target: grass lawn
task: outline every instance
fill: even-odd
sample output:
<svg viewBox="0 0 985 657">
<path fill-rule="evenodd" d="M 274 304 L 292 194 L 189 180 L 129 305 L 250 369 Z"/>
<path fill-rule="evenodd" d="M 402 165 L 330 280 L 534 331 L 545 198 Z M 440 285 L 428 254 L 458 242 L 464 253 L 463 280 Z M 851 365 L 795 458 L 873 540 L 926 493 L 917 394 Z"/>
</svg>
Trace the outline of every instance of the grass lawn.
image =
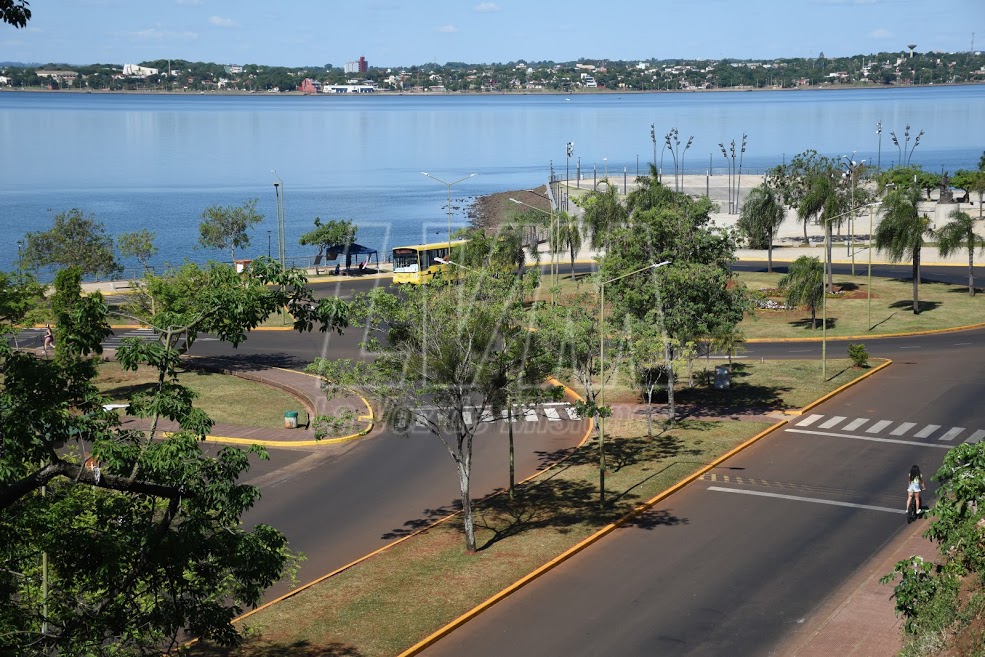
<svg viewBox="0 0 985 657">
<path fill-rule="evenodd" d="M 193 655 L 257 657 L 325 655 L 375 657 L 396 655 L 533 570 L 769 426 L 761 422 L 684 420 L 671 430 L 658 429 L 653 439 L 647 438 L 645 418 L 610 419 L 607 423 L 607 510 L 601 513 L 598 504 L 597 442 L 572 451 L 567 459 L 518 489 L 516 501 L 500 494 L 475 504 L 478 553 L 466 556 L 459 519 L 454 517 L 308 589 L 239 621 L 238 627 L 247 638 L 245 645 L 232 651 L 198 644 L 192 651 Z M 863 372 L 848 369 L 822 384 L 811 364 L 789 362 L 782 364 L 742 363 L 736 370 L 735 390 L 771 385 L 784 404 L 801 405 Z M 618 531 L 633 531 L 639 526 L 666 532 L 687 519 L 677 518 L 660 503 Z"/>
<path fill-rule="evenodd" d="M 179 374 L 179 381 L 199 395 L 195 404 L 209 415 L 216 423 L 275 428 L 283 428 L 284 411 L 303 409 L 303 405 L 292 396 L 277 388 L 227 375 L 189 370 Z M 129 394 L 152 386 L 156 380 L 156 371 L 146 367 L 141 368 L 134 372 L 125 371 L 116 361 L 100 362 L 97 384 L 100 390 L 116 403 L 125 403 Z"/>
<path fill-rule="evenodd" d="M 908 279 L 890 279 L 873 277 L 871 306 L 872 330 L 868 330 L 867 276 L 834 275 L 834 285 L 844 293 L 827 297 L 827 337 L 872 335 L 910 332 L 957 327 L 985 321 L 985 295 L 968 296 L 967 287 L 939 283 L 921 282 L 919 290 L 921 313 L 914 315 L 912 311 L 912 282 Z M 740 328 L 747 338 L 786 338 L 821 337 L 821 309 L 817 311 L 817 329 L 810 329 L 810 312 L 805 309 L 790 310 L 759 310 L 740 324 Z M 737 276 L 751 291 L 776 288 L 781 275 L 773 274 L 739 272 Z M 782 302 L 782 297 L 774 297 L 778 301 Z"/>
<path fill-rule="evenodd" d="M 966 286 L 926 282 L 920 283 L 919 294 L 921 312 L 915 316 L 912 311 L 912 282 L 908 279 L 892 279 L 873 277 L 871 306 L 872 330 L 868 328 L 868 282 L 866 276 L 836 275 L 833 283 L 842 293 L 827 297 L 827 333 L 830 338 L 901 333 L 950 328 L 985 322 L 985 294 L 968 295 Z M 817 309 L 817 329 L 811 329 L 810 314 L 806 307 L 793 310 L 757 310 L 738 325 L 746 338 L 766 339 L 773 338 L 821 338 L 821 309 Z M 572 279 L 567 264 L 563 263 L 560 270 L 560 293 L 563 300 L 584 293 L 597 296 L 598 292 L 589 275 L 579 275 L 576 281 Z M 737 272 L 737 280 L 753 292 L 763 289 L 776 290 L 782 274 Z M 550 276 L 546 275 L 531 300 L 550 301 Z M 769 297 L 782 303 L 782 296 Z"/>
</svg>

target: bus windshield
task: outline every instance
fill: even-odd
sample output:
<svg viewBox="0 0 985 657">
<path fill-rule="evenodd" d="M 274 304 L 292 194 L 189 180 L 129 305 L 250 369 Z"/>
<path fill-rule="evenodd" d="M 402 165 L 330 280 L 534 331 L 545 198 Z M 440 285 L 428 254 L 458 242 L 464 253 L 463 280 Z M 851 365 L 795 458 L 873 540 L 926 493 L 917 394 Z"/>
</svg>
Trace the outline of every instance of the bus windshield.
<svg viewBox="0 0 985 657">
<path fill-rule="evenodd" d="M 418 252 L 416 249 L 404 248 L 397 248 L 393 250 L 393 269 L 394 273 L 415 273 L 419 271 L 419 265 Z"/>
</svg>

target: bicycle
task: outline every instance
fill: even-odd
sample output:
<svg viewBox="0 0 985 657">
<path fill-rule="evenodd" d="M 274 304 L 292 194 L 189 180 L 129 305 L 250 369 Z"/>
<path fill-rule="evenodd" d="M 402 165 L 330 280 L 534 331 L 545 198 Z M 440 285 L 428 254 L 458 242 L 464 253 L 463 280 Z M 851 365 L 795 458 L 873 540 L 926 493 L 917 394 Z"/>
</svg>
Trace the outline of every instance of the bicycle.
<svg viewBox="0 0 985 657">
<path fill-rule="evenodd" d="M 918 510 L 915 496 L 911 496 L 908 503 L 907 512 L 907 524 L 912 523 L 918 516 Z"/>
</svg>

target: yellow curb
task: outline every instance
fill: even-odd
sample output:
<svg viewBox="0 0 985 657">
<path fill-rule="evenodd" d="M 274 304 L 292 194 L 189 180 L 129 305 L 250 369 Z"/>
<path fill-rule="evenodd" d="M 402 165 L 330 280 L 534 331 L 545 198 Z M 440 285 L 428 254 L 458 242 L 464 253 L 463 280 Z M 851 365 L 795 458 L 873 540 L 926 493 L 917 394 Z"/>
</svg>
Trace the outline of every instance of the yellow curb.
<svg viewBox="0 0 985 657">
<path fill-rule="evenodd" d="M 363 402 L 367 409 L 367 415 L 358 416 L 356 420 L 367 421 L 371 424 L 364 432 L 349 437 L 334 439 L 331 440 L 341 441 L 349 439 L 369 433 L 375 424 L 375 414 L 369 401 L 361 395 L 355 394 Z M 272 369 L 306 376 L 320 379 L 320 377 L 311 373 L 283 368 L 273 367 Z"/>
<path fill-rule="evenodd" d="M 926 262 L 921 260 L 921 267 L 926 266 L 944 267 L 967 268 L 967 264 L 944 262 Z M 767 263 L 766 256 L 763 257 L 737 257 L 735 261 L 756 262 Z M 774 250 L 773 264 L 784 263 L 788 264 L 793 262 L 798 258 L 776 257 L 776 251 Z M 896 263 L 888 261 L 874 261 L 870 264 L 874 266 L 902 266 L 908 263 Z M 832 259 L 831 264 L 849 265 L 853 263 L 850 259 Z M 856 260 L 855 263 L 856 268 L 865 269 L 868 265 L 868 261 L 863 262 Z M 786 247 L 789 248 L 809 248 L 799 244 L 797 247 Z M 809 247 L 821 249 L 821 246 L 813 247 Z"/>
<path fill-rule="evenodd" d="M 413 657 L 468 621 L 577 554 L 670 495 L 728 459 L 785 425 L 787 421 L 783 420 L 771 426 L 655 496 L 641 504 L 622 518 L 606 526 L 508 587 L 454 620 L 413 646 L 398 655 L 398 657 Z"/>
<path fill-rule="evenodd" d="M 860 382 L 891 365 L 894 362 L 890 359 L 886 359 L 883 363 L 877 366 L 868 372 L 844 384 L 833 391 L 806 405 L 799 411 L 798 415 L 802 414 L 819 405 Z"/>
<path fill-rule="evenodd" d="M 454 512 L 406 536 L 385 545 L 372 552 L 357 559 L 308 583 L 301 585 L 295 589 L 248 612 L 232 620 L 232 624 L 238 622 L 264 609 L 268 608 L 357 565 L 397 545 L 429 530 L 461 514 L 461 512 Z M 538 477 L 566 459 L 562 459 L 553 463 L 546 464 L 539 470 L 530 476 L 518 482 L 517 485 L 521 485 Z M 588 428 L 582 439 L 576 447 L 581 447 L 588 439 L 594 429 L 594 421 L 590 419 Z M 552 377 L 547 380 L 563 387 L 570 394 L 577 399 L 584 400 L 580 395 Z M 501 490 L 489 495 L 479 501 L 503 494 L 505 492 Z M 184 645 L 192 645 L 198 641 L 197 637 Z"/>
<path fill-rule="evenodd" d="M 985 322 L 963 326 L 910 332 L 830 337 L 826 340 L 867 340 L 891 338 L 930 335 L 975 330 L 985 328 Z M 810 337 L 803 338 L 749 338 L 743 341 L 747 343 L 796 342 L 822 342 L 824 338 Z"/>
</svg>

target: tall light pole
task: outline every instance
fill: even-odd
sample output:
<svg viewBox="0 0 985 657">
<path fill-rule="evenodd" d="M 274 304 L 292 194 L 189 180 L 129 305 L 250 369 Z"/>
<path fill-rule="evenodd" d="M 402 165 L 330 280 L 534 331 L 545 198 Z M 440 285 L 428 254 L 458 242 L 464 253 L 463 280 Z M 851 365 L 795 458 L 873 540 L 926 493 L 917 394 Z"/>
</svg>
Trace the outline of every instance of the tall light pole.
<svg viewBox="0 0 985 657">
<path fill-rule="evenodd" d="M 600 337 L 600 356 L 599 360 L 600 368 L 599 403 L 599 407 L 604 407 L 604 390 L 605 382 L 604 359 L 605 325 L 604 305 L 605 301 L 605 285 L 645 271 L 662 267 L 671 264 L 669 260 L 664 262 L 651 264 L 647 266 L 607 280 L 600 282 L 600 313 L 598 321 Z M 605 471 L 606 465 L 604 447 L 604 418 L 600 413 L 599 418 L 599 429 L 600 433 L 599 450 L 600 507 L 604 508 L 605 502 Z"/>
<path fill-rule="evenodd" d="M 881 144 L 882 126 L 882 122 L 878 121 L 876 125 L 876 132 L 878 139 L 877 166 L 877 172 L 881 172 Z"/>
<path fill-rule="evenodd" d="M 558 286 L 558 265 L 556 255 L 558 232 L 555 226 L 555 217 L 554 204 L 549 201 L 550 213 L 541 209 L 523 202 L 511 197 L 508 201 L 523 206 L 535 211 L 548 215 L 550 223 L 549 246 L 551 254 L 551 265 L 552 287 Z M 557 300 L 552 291 L 552 305 L 556 305 Z M 541 195 L 531 190 L 526 190 L 527 192 L 541 196 Z"/>
<path fill-rule="evenodd" d="M 607 157 L 603 157 L 604 173 L 604 177 L 607 181 Z"/>
<path fill-rule="evenodd" d="M 653 144 L 653 162 L 654 174 L 658 175 L 659 171 L 657 168 L 656 143 L 655 124 L 651 122 L 650 132 L 651 140 Z"/>
<path fill-rule="evenodd" d="M 447 213 L 448 229 L 447 233 L 448 249 L 448 256 L 451 257 L 451 189 L 454 185 L 476 176 L 478 173 L 472 173 L 452 182 L 447 182 L 427 172 L 421 172 L 421 174 L 438 182 L 447 186 Z"/>
<path fill-rule="evenodd" d="M 569 176 L 570 158 L 573 156 L 574 142 L 567 142 L 566 147 L 566 168 L 565 191 L 565 208 L 566 212 L 570 208 L 569 201 L 569 182 L 570 174 Z"/>
<path fill-rule="evenodd" d="M 276 210 L 278 234 L 278 259 L 282 268 L 286 268 L 286 233 L 285 220 L 284 197 L 284 183 L 275 170 L 272 170 L 275 180 L 274 184 L 275 190 Z M 282 325 L 287 325 L 287 312 L 285 307 L 281 307 L 281 313 Z"/>
<path fill-rule="evenodd" d="M 855 275 L 854 242 L 854 230 L 853 230 L 855 214 L 855 192 L 857 180 L 857 173 L 859 168 L 863 167 L 865 160 L 855 162 L 854 157 L 856 152 L 853 151 L 851 157 L 844 155 L 842 157 L 846 171 L 844 175 L 850 176 L 849 182 L 851 186 L 850 209 L 848 220 L 849 232 L 849 239 L 846 254 L 851 255 L 851 271 L 853 278 Z"/>
</svg>

